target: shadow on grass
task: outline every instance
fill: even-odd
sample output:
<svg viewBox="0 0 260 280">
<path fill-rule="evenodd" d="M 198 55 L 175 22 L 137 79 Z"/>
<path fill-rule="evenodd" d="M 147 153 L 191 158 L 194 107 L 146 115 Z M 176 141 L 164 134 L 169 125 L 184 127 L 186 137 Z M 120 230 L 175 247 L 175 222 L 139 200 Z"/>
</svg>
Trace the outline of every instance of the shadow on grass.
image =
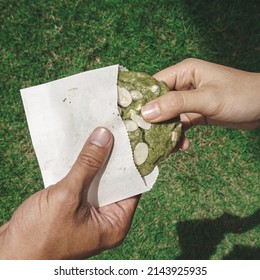
<svg viewBox="0 0 260 280">
<path fill-rule="evenodd" d="M 235 245 L 233 251 L 222 259 L 227 260 L 259 260 L 260 258 L 260 248 L 256 248 L 247 246 L 239 245 Z"/>
<path fill-rule="evenodd" d="M 204 55 L 203 59 L 215 60 L 216 62 L 250 71 L 259 71 L 260 58 L 259 54 L 260 48 L 260 24 L 259 1 L 255 0 L 244 1 L 242 0 L 218 1 L 202 0 L 194 1 L 184 0 L 183 4 L 186 14 L 192 21 L 195 26 L 199 29 L 201 37 L 201 46 L 204 50 Z M 182 252 L 176 259 L 210 259 L 216 251 L 218 245 L 224 237 L 226 233 L 243 233 L 252 229 L 260 224 L 260 209 L 253 214 L 253 215 L 243 218 L 226 213 L 220 217 L 214 220 L 201 220 L 185 221 L 177 223 L 177 228 L 180 245 Z M 239 245 L 234 245 L 233 251 L 223 259 L 260 259 L 260 248 L 256 248 Z M 254 155 L 254 159 L 259 163 L 259 149 L 255 151 L 256 144 L 251 146 L 248 142 L 248 149 Z M 250 132 L 255 143 L 260 137 L 260 130 Z"/>
<path fill-rule="evenodd" d="M 179 238 L 179 242 L 182 253 L 176 259 L 189 260 L 206 260 L 213 256 L 218 245 L 227 233 L 243 233 L 252 229 L 260 224 L 260 208 L 255 213 L 250 216 L 243 218 L 225 213 L 219 218 L 212 220 L 201 220 L 185 221 L 177 223 L 177 230 Z M 260 248 L 253 248 L 239 245 L 235 245 L 233 251 L 228 255 L 223 258 L 225 259 L 260 259 Z"/>
<path fill-rule="evenodd" d="M 185 11 L 197 28 L 199 28 L 201 36 L 201 46 L 205 51 L 210 59 L 213 59 L 220 63 L 250 71 L 259 71 L 260 55 L 259 57 L 260 45 L 260 24 L 259 1 L 255 0 L 243 1 L 245 0 L 232 0 L 228 1 L 222 0 L 219 1 L 201 0 L 196 1 L 184 0 L 183 3 Z"/>
</svg>

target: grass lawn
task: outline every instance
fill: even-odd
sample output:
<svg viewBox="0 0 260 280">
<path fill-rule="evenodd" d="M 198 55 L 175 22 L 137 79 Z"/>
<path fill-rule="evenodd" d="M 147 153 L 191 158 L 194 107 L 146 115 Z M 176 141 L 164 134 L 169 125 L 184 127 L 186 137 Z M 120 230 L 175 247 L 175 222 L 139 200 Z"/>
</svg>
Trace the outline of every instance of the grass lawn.
<svg viewBox="0 0 260 280">
<path fill-rule="evenodd" d="M 18 206 L 30 195 L 44 187 L 31 142 L 19 91 L 20 88 L 28 87 L 87 70 L 119 63 L 134 71 L 143 71 L 152 74 L 188 57 L 195 57 L 250 71 L 260 71 L 260 18 L 258 1 L 233 0 L 229 1 L 199 1 L 177 0 L 171 1 L 103 0 L 99 1 L 41 0 L 0 0 L 0 146 L 0 225 L 6 222 Z M 123 243 L 118 248 L 103 252 L 93 259 L 260 259 L 260 213 L 259 209 L 260 185 L 260 130 L 243 131 L 212 127 L 195 127 L 188 132 L 191 142 L 191 148 L 186 152 L 179 152 L 160 165 L 160 176 L 152 191 L 143 195 L 139 205 L 129 234 Z"/>
</svg>

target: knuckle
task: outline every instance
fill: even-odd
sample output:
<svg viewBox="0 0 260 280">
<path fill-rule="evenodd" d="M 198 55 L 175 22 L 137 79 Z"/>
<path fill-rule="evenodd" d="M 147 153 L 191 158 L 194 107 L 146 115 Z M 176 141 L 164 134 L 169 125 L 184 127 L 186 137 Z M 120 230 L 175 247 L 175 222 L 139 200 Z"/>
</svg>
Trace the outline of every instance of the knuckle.
<svg viewBox="0 0 260 280">
<path fill-rule="evenodd" d="M 185 102 L 183 94 L 177 91 L 176 91 L 172 93 L 171 94 L 171 95 L 168 101 L 169 101 L 167 105 L 168 108 L 173 112 L 175 112 L 181 110 L 183 107 Z"/>
<path fill-rule="evenodd" d="M 78 203 L 79 198 L 77 193 L 70 188 L 63 186 L 63 188 L 58 190 L 57 191 L 55 197 L 55 204 L 63 209 L 67 207 L 69 208 L 73 205 Z M 70 183 L 71 185 L 71 182 Z"/>
<path fill-rule="evenodd" d="M 76 182 L 64 180 L 64 182 L 60 182 L 55 185 L 49 197 L 49 202 L 52 207 L 53 208 L 55 213 L 55 217 L 60 220 L 60 222 L 71 218 L 72 213 L 74 213 L 78 206 L 80 199 L 79 194 L 71 188 L 71 184 L 75 184 Z M 70 186 L 67 185 L 69 184 Z"/>
<path fill-rule="evenodd" d="M 82 167 L 94 170 L 98 170 L 102 167 L 103 163 L 103 161 L 98 157 L 100 157 L 98 153 L 93 150 L 88 150 L 90 151 L 80 153 L 79 157 L 78 158 L 78 162 Z"/>
<path fill-rule="evenodd" d="M 178 109 L 182 109 L 184 107 L 185 103 L 185 97 L 183 93 L 179 92 L 178 91 L 176 95 L 176 99 L 175 103 L 176 101 L 176 107 L 177 105 Z"/>
<path fill-rule="evenodd" d="M 183 63 L 187 64 L 190 65 L 188 64 L 194 65 L 192 64 L 198 63 L 199 59 L 193 58 L 187 58 L 183 60 Z"/>
</svg>

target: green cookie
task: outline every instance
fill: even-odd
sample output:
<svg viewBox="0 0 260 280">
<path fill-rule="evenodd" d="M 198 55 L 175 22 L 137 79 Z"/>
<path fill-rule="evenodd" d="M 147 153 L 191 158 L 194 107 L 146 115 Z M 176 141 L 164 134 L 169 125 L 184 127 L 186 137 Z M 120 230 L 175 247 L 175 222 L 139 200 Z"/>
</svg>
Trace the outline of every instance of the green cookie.
<svg viewBox="0 0 260 280">
<path fill-rule="evenodd" d="M 152 172 L 155 166 L 169 156 L 176 145 L 181 135 L 181 124 L 179 118 L 175 118 L 170 121 L 157 124 L 152 124 L 145 121 L 141 115 L 141 107 L 148 102 L 169 91 L 168 87 L 164 82 L 160 82 L 145 73 L 123 71 L 119 71 L 118 82 L 118 104 L 120 114 L 125 123 L 128 133 L 136 167 L 142 176 L 147 175 Z"/>
</svg>

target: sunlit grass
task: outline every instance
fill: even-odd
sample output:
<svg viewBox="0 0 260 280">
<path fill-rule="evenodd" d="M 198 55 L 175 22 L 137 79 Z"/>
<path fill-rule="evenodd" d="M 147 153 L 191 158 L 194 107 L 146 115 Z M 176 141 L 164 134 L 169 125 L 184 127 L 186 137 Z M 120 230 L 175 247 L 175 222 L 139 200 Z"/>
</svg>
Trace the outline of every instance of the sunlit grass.
<svg viewBox="0 0 260 280">
<path fill-rule="evenodd" d="M 245 2 L 241 1 L 195 1 L 191 6 L 189 1 L 115 1 L 66 1 L 0 0 L 0 53 L 1 57 L 0 70 L 0 188 L 0 224 L 6 222 L 18 206 L 30 195 L 43 187 L 36 159 L 34 154 L 19 92 L 20 88 L 34 85 L 87 70 L 119 63 L 134 71 L 143 71 L 152 74 L 187 57 L 197 57 L 236 67 L 250 71 L 259 71 L 260 60 L 259 49 L 260 20 L 256 1 Z M 188 135 L 191 140 L 191 148 L 186 152 L 180 151 L 160 165 L 160 176 L 152 191 L 143 195 L 137 210 L 129 235 L 120 247 L 105 252 L 94 258 L 101 259 L 165 259 L 188 258 L 202 259 L 247 258 L 259 258 L 259 182 L 260 166 L 259 131 L 241 131 L 222 128 L 202 127 L 189 130 Z"/>
</svg>

